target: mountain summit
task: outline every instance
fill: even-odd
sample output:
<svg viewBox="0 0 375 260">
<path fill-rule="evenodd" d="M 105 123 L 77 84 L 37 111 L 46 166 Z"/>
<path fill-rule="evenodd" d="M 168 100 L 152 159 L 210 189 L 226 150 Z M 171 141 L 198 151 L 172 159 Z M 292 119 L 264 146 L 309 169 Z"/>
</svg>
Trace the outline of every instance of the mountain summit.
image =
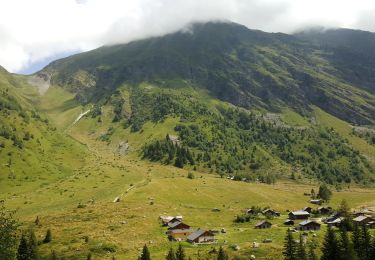
<svg viewBox="0 0 375 260">
<path fill-rule="evenodd" d="M 276 112 L 283 107 L 290 107 L 302 114 L 308 114 L 311 110 L 311 106 L 316 106 L 346 121 L 357 124 L 372 124 L 375 118 L 374 101 L 374 54 L 371 48 L 375 35 L 371 33 L 342 30 L 333 30 L 318 33 L 312 31 L 293 35 L 270 33 L 249 29 L 236 23 L 217 23 L 192 24 L 188 29 L 160 37 L 156 37 L 113 46 L 108 46 L 53 62 L 38 74 L 50 74 L 52 83 L 63 86 L 76 95 L 77 99 L 83 102 L 89 102 L 114 92 L 122 84 L 137 84 L 141 82 L 149 82 L 161 86 L 175 88 L 183 84 L 206 90 L 214 97 L 245 108 L 262 108 Z M 342 42 L 337 36 L 347 40 Z"/>
</svg>

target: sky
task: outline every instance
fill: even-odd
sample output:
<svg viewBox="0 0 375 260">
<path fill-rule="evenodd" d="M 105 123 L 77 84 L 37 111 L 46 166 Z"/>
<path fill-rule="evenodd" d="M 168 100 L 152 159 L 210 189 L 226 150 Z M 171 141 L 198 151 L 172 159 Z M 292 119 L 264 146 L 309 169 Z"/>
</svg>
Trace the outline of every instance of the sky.
<svg viewBox="0 0 375 260">
<path fill-rule="evenodd" d="M 228 20 L 242 24 L 252 29 L 258 29 L 269 32 L 277 32 L 292 33 L 297 30 L 313 26 L 353 28 L 375 32 L 375 0 L 357 0 L 353 1 L 345 0 L 0 0 L 0 64 L 10 72 L 27 74 L 35 72 L 53 60 L 76 53 L 93 49 L 101 46 L 128 42 L 133 40 L 175 32 L 192 22 L 201 22 L 223 20 Z"/>
</svg>

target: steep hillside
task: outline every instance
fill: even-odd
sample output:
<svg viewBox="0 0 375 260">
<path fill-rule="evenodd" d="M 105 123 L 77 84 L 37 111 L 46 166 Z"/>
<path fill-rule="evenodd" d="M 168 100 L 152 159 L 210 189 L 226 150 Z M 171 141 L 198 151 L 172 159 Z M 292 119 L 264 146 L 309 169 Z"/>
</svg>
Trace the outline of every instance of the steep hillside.
<svg viewBox="0 0 375 260">
<path fill-rule="evenodd" d="M 64 176 L 71 175 L 74 168 L 84 161 L 85 149 L 74 141 L 58 132 L 55 127 L 49 123 L 48 119 L 38 113 L 33 104 L 38 97 L 37 91 L 27 84 L 23 77 L 12 75 L 0 68 L 0 166 L 0 188 L 3 193 L 16 194 L 14 188 L 17 185 L 17 192 L 24 192 L 23 186 L 28 190 L 44 185 L 52 180 L 56 180 Z"/>
<path fill-rule="evenodd" d="M 352 59 L 341 57 L 339 52 L 335 54 L 335 58 L 331 58 L 329 50 L 309 41 L 291 35 L 266 33 L 261 31 L 250 30 L 243 26 L 232 23 L 209 23 L 205 24 L 194 24 L 187 30 L 164 36 L 132 42 L 128 44 L 105 47 L 54 62 L 38 74 L 50 78 L 53 83 L 64 87 L 76 94 L 77 99 L 83 102 L 95 101 L 104 95 L 112 94 L 122 83 L 135 84 L 147 82 L 166 87 L 190 86 L 208 90 L 211 96 L 245 108 L 262 108 L 278 112 L 283 107 L 290 107 L 302 114 L 311 113 L 311 105 L 315 105 L 332 114 L 351 123 L 370 124 L 374 123 L 374 96 L 371 90 L 373 79 L 369 77 L 359 85 L 359 78 L 353 78 L 345 70 L 350 68 Z M 372 44 L 363 38 L 364 44 Z M 368 69 L 371 70 L 371 64 L 367 62 Z M 339 63 L 336 55 L 341 58 Z M 362 59 L 360 54 L 356 59 Z"/>
</svg>

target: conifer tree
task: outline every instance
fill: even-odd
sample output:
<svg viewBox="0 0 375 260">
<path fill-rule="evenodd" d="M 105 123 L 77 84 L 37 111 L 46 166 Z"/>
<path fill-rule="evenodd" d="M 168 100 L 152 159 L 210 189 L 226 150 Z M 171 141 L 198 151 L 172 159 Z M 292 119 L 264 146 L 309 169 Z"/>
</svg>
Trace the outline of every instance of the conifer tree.
<svg viewBox="0 0 375 260">
<path fill-rule="evenodd" d="M 221 245 L 218 252 L 217 260 L 228 260 L 228 256 L 222 247 Z"/>
<path fill-rule="evenodd" d="M 186 258 L 184 250 L 181 244 L 180 243 L 176 252 L 176 260 L 185 260 L 185 256 Z"/>
<path fill-rule="evenodd" d="M 90 252 L 87 256 L 87 260 L 91 260 L 92 258 L 92 254 Z"/>
<path fill-rule="evenodd" d="M 284 244 L 284 249 L 283 253 L 284 257 L 285 260 L 297 260 L 296 243 L 293 239 L 292 232 L 288 228 Z"/>
<path fill-rule="evenodd" d="M 30 230 L 29 233 L 28 249 L 29 253 L 30 259 L 35 260 L 39 258 L 38 249 L 38 243 L 37 239 L 33 230 Z"/>
<path fill-rule="evenodd" d="M 17 230 L 19 225 L 17 220 L 14 219 L 15 211 L 8 211 L 0 201 L 0 259 L 13 259 L 16 257 L 16 253 L 18 245 L 19 245 L 17 235 Z"/>
<path fill-rule="evenodd" d="M 140 259 L 141 260 L 148 260 L 152 259 L 150 257 L 150 253 L 148 249 L 146 243 L 143 248 L 142 253 Z"/>
<path fill-rule="evenodd" d="M 51 260 L 57 260 L 58 259 L 56 251 L 53 250 L 51 254 Z"/>
<path fill-rule="evenodd" d="M 368 228 L 366 225 L 362 225 L 361 234 L 361 240 L 363 253 L 362 258 L 365 260 L 370 260 L 371 250 L 371 236 L 369 232 Z"/>
<path fill-rule="evenodd" d="M 25 235 L 23 233 L 21 236 L 20 242 L 17 253 L 17 260 L 29 260 L 29 249 L 27 239 Z"/>
<path fill-rule="evenodd" d="M 43 243 L 48 243 L 52 241 L 52 234 L 50 229 L 48 229 L 45 237 L 43 241 Z"/>
<path fill-rule="evenodd" d="M 350 231 L 353 229 L 351 219 L 350 209 L 346 200 L 344 199 L 343 199 L 338 210 L 339 215 L 342 219 L 342 221 L 340 227 L 341 229 L 345 229 L 346 231 Z"/>
<path fill-rule="evenodd" d="M 297 258 L 300 260 L 307 260 L 307 257 L 304 244 L 303 242 L 303 238 L 302 234 L 300 234 L 299 243 L 297 249 Z"/>
<path fill-rule="evenodd" d="M 359 258 L 361 257 L 363 252 L 362 251 L 362 239 L 360 230 L 357 224 L 353 226 L 352 241 L 353 247 L 356 253 Z"/>
<path fill-rule="evenodd" d="M 342 228 L 340 234 L 340 239 L 339 243 L 340 251 L 340 259 L 345 260 L 354 260 L 358 259 L 356 253 L 350 240 L 349 239 L 348 233 L 345 228 Z"/>
<path fill-rule="evenodd" d="M 318 260 L 318 258 L 315 251 L 317 247 L 316 242 L 314 239 L 313 240 L 309 242 L 308 247 L 309 247 L 308 254 L 308 260 Z"/>
<path fill-rule="evenodd" d="M 176 260 L 176 258 L 173 248 L 170 248 L 170 249 L 166 257 L 166 260 Z"/>
<path fill-rule="evenodd" d="M 339 259 L 340 256 L 339 251 L 339 245 L 337 239 L 333 230 L 331 227 L 328 227 L 323 243 L 322 250 L 322 255 L 321 260 L 330 260 Z"/>
</svg>

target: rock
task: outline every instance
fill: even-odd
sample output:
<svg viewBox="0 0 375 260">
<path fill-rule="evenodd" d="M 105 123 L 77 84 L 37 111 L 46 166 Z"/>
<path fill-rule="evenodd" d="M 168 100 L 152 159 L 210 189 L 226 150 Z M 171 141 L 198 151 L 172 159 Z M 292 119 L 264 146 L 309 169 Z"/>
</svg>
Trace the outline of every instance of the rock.
<svg viewBox="0 0 375 260">
<path fill-rule="evenodd" d="M 221 231 L 221 233 L 226 233 L 226 229 L 224 228 L 222 228 Z"/>
<path fill-rule="evenodd" d="M 255 255 L 251 255 L 250 258 L 251 259 L 256 259 Z"/>
<path fill-rule="evenodd" d="M 116 202 L 120 202 L 120 197 L 116 197 L 113 202 L 116 203 Z"/>
</svg>

